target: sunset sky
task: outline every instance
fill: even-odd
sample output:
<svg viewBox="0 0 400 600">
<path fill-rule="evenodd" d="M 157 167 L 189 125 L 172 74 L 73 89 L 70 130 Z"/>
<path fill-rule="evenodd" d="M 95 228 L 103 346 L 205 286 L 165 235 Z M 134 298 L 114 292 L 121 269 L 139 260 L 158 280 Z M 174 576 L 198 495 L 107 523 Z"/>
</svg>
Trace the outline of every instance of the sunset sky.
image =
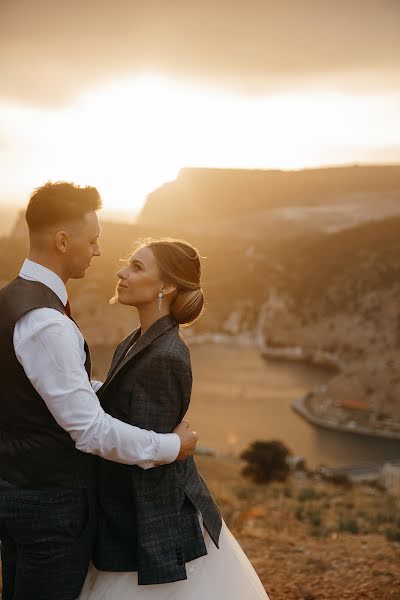
<svg viewBox="0 0 400 600">
<path fill-rule="evenodd" d="M 253 0 L 151 1 L 118 0 L 58 1 L 0 0 L 0 203 L 24 205 L 32 189 L 48 180 L 68 180 L 97 186 L 102 194 L 106 210 L 137 213 L 147 194 L 163 182 L 175 178 L 181 166 L 265 168 L 300 168 L 319 165 L 351 163 L 400 163 L 400 2 L 396 0 L 349 0 L 335 3 L 327 0 Z"/>
</svg>

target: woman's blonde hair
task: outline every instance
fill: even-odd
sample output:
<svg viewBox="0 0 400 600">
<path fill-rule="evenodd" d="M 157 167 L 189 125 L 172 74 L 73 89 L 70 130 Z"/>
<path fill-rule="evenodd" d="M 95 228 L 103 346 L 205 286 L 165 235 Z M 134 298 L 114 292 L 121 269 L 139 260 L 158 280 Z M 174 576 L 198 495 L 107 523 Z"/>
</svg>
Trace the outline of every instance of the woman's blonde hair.
<svg viewBox="0 0 400 600">
<path fill-rule="evenodd" d="M 201 265 L 199 251 L 186 241 L 170 238 L 162 238 L 158 239 L 146 238 L 139 240 L 137 249 L 147 247 L 152 250 L 162 279 L 176 287 L 176 295 L 171 305 L 171 315 L 176 322 L 183 325 L 191 325 L 202 313 L 204 305 L 204 296 L 201 284 Z"/>
</svg>

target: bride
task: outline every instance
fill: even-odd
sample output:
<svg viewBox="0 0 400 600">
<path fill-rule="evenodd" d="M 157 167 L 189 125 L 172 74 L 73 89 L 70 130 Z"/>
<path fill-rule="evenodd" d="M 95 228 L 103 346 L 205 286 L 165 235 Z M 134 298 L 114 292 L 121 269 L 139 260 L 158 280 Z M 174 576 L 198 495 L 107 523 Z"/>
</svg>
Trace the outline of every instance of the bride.
<svg viewBox="0 0 400 600">
<path fill-rule="evenodd" d="M 98 487 L 99 519 L 93 559 L 79 600 L 224 600 L 269 600 L 267 595 L 253 567 L 222 519 L 218 508 L 191 457 L 183 461 L 147 469 L 98 459 Z M 132 424 L 160 432 L 170 432 L 184 417 L 190 402 L 192 376 L 189 350 L 179 333 L 179 324 L 188 325 L 200 316 L 204 302 L 200 279 L 201 266 L 198 252 L 188 243 L 179 240 L 164 239 L 146 241 L 137 249 L 126 266 L 118 272 L 117 300 L 122 304 L 135 307 L 139 312 L 140 328 L 132 332 L 116 349 L 107 379 L 98 393 L 103 408 L 113 416 Z"/>
</svg>

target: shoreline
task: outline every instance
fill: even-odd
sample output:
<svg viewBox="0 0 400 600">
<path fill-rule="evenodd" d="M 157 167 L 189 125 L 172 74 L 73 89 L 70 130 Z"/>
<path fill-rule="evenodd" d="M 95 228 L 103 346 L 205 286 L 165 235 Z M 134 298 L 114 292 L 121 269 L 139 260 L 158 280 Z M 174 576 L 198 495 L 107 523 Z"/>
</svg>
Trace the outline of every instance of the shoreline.
<svg viewBox="0 0 400 600">
<path fill-rule="evenodd" d="M 300 416 L 313 425 L 326 429 L 329 429 L 334 431 L 347 433 L 365 436 L 381 438 L 400 441 L 400 432 L 390 431 L 386 429 L 369 428 L 355 423 L 354 418 L 343 424 L 336 423 L 333 419 L 318 417 L 309 410 L 306 405 L 306 401 L 310 394 L 294 400 L 291 405 L 293 410 Z"/>
<path fill-rule="evenodd" d="M 268 360 L 286 360 L 296 362 L 301 362 L 315 366 L 323 367 L 334 370 L 339 373 L 342 369 L 342 364 L 339 358 L 333 354 L 322 350 L 306 350 L 300 346 L 294 347 L 279 348 L 269 347 L 266 343 L 262 332 L 265 325 L 266 317 L 266 306 L 262 306 L 257 334 L 257 343 L 261 356 Z M 291 404 L 292 410 L 311 424 L 315 426 L 340 432 L 391 440 L 400 440 L 400 429 L 398 432 L 386 429 L 372 428 L 361 425 L 356 421 L 354 415 L 349 416 L 345 422 L 339 423 L 332 419 L 316 416 L 306 405 L 306 400 L 313 394 L 312 389 L 307 395 L 302 398 L 296 399 Z"/>
<path fill-rule="evenodd" d="M 275 347 L 264 347 L 261 351 L 261 356 L 266 359 L 279 360 L 287 360 L 295 362 L 301 362 L 315 366 L 322 367 L 336 371 L 340 371 L 342 366 L 340 361 L 334 354 L 319 350 L 314 351 L 310 350 L 305 350 L 301 347 L 273 348 Z"/>
</svg>

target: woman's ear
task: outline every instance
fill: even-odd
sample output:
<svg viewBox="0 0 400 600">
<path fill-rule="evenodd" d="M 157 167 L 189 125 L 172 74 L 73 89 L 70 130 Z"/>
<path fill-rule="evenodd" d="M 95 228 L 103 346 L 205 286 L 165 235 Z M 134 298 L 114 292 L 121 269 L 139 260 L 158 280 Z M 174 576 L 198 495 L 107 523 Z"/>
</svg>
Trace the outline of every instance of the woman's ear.
<svg viewBox="0 0 400 600">
<path fill-rule="evenodd" d="M 171 284 L 165 284 L 161 290 L 164 296 L 168 295 L 174 292 L 176 292 L 177 289 L 175 285 Z"/>
</svg>

